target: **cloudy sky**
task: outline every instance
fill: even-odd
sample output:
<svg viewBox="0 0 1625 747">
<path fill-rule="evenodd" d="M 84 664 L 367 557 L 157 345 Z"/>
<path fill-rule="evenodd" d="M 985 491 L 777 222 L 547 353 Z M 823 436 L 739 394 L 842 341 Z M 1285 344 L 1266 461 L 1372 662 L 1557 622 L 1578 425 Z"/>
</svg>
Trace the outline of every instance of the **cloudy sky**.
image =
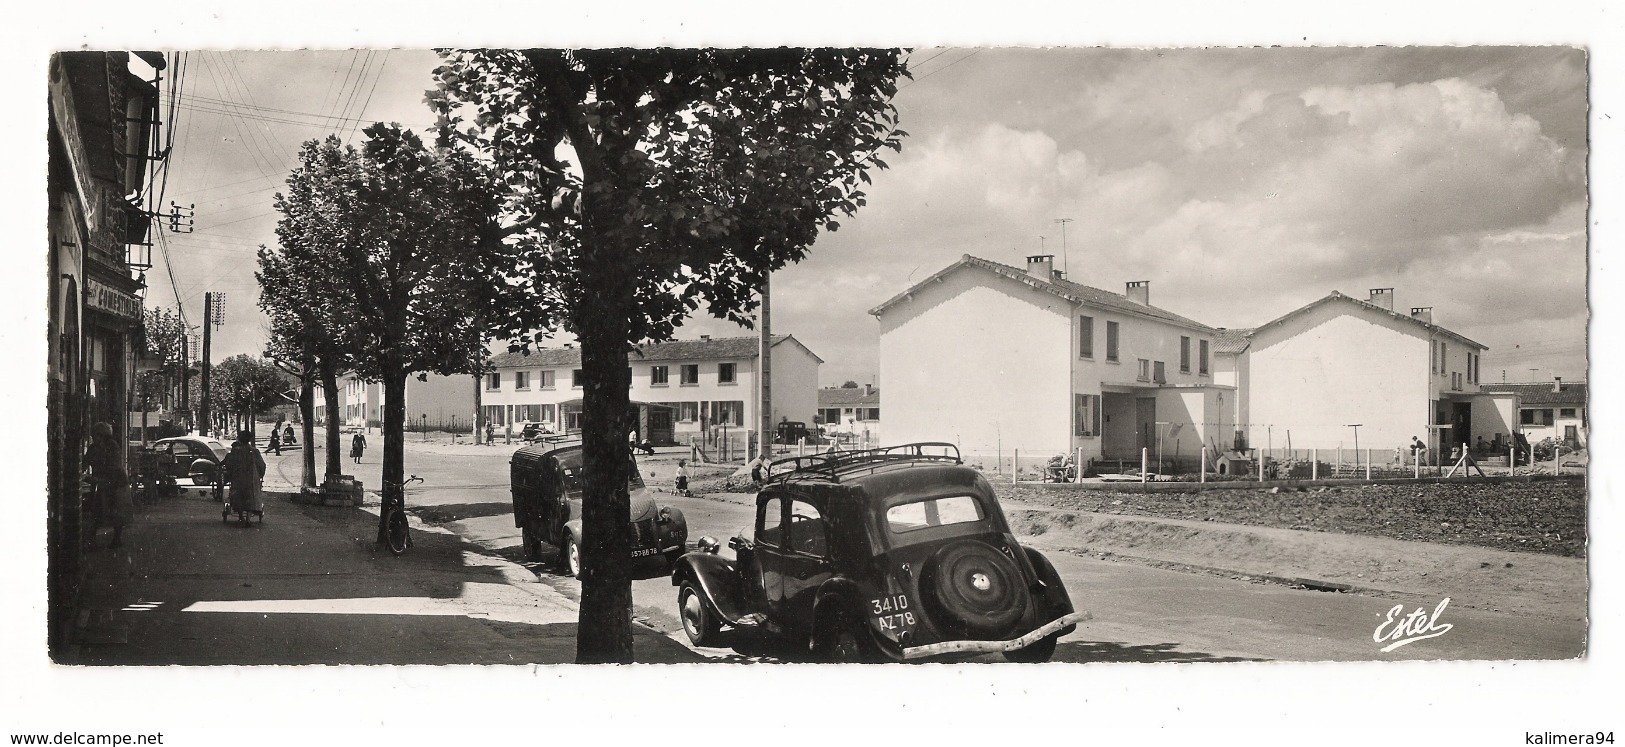
<svg viewBox="0 0 1625 747">
<path fill-rule="evenodd" d="M 874 380 L 878 324 L 867 310 L 966 253 L 1018 265 L 1027 254 L 1054 253 L 1074 280 L 1120 293 L 1126 280 L 1150 280 L 1152 303 L 1218 327 L 1256 326 L 1335 290 L 1361 298 L 1372 287 L 1395 287 L 1396 307 L 1433 306 L 1435 321 L 1491 347 L 1482 370 L 1486 382 L 1586 376 L 1587 58 L 1568 47 L 1198 49 L 917 48 L 896 102 L 909 137 L 888 171 L 876 174 L 867 209 L 818 241 L 809 260 L 774 276 L 774 331 L 794 334 L 825 359 L 823 384 Z M 260 351 L 264 326 L 255 306 L 253 246 L 274 240 L 271 201 L 302 140 L 336 131 L 353 139 L 366 121 L 389 120 L 420 129 L 429 121 L 421 99 L 436 57 L 428 51 L 191 52 L 167 200 L 196 204 L 196 234 L 167 237 L 175 285 L 193 323 L 199 323 L 204 290 L 228 294 L 227 324 L 214 348 L 218 356 Z M 749 333 L 702 316 L 680 331 L 682 337 Z M 150 303 L 175 303 L 160 252 Z"/>
</svg>

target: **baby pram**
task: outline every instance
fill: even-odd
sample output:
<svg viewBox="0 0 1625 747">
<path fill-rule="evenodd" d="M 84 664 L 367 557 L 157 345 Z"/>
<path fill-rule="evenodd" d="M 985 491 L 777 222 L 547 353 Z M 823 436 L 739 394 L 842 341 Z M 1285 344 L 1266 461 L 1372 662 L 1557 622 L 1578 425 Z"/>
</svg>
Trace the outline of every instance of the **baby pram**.
<svg viewBox="0 0 1625 747">
<path fill-rule="evenodd" d="M 218 477 L 214 487 L 216 500 L 222 501 L 222 523 L 229 523 L 234 512 L 240 524 L 246 526 L 250 524 L 250 514 L 259 519 L 259 524 L 263 524 L 264 515 L 263 494 L 257 491 L 233 489 L 228 490 L 223 473 Z"/>
</svg>

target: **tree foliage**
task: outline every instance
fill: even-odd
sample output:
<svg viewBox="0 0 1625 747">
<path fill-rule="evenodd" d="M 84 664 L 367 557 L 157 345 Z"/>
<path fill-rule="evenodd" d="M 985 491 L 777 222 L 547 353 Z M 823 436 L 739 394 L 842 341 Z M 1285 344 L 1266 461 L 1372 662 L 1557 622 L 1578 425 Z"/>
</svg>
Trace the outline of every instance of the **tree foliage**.
<svg viewBox="0 0 1625 747">
<path fill-rule="evenodd" d="M 582 622 L 578 639 L 578 662 L 630 661 L 631 652 L 627 506 L 626 354 L 637 343 L 670 339 L 687 315 L 704 304 L 711 315 L 749 326 L 757 292 L 769 272 L 804 258 L 821 230 L 834 231 L 863 205 L 869 168 L 884 168 L 879 151 L 900 149 L 902 133 L 891 98 L 906 69 L 900 50 L 828 49 L 724 50 L 445 50 L 427 101 L 438 114 L 441 142 L 459 142 L 493 164 L 511 244 L 520 252 L 508 278 L 531 299 L 495 320 L 501 332 L 522 348 L 556 325 L 578 336 L 583 357 L 585 479 Z"/>
<path fill-rule="evenodd" d="M 223 360 L 213 368 L 211 388 L 222 411 L 240 414 L 251 420 L 255 414 L 269 410 L 272 406 L 283 403 L 292 383 L 281 369 L 263 359 L 240 354 Z"/>
<path fill-rule="evenodd" d="M 393 492 L 403 476 L 404 388 L 407 375 L 424 372 L 448 375 L 473 372 L 484 351 L 480 316 L 494 305 L 511 304 L 512 287 L 500 278 L 516 262 L 497 225 L 499 204 L 491 191 L 496 182 L 485 164 L 463 150 L 427 147 L 417 135 L 394 124 L 377 123 L 364 129 L 367 139 L 361 149 L 344 146 L 335 136 L 303 145 L 300 166 L 288 177 L 289 193 L 277 196 L 279 249 L 261 251 L 262 303 L 272 315 L 274 355 L 316 361 L 384 385 L 383 488 Z"/>
</svg>

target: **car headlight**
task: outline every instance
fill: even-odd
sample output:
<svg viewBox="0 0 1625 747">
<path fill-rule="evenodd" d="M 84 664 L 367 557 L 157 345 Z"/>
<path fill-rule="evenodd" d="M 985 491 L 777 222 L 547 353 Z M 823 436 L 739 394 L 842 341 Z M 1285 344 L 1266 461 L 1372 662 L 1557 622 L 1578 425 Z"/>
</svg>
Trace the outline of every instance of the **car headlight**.
<svg viewBox="0 0 1625 747">
<path fill-rule="evenodd" d="M 715 538 L 709 535 L 700 537 L 697 543 L 697 549 L 701 552 L 715 554 L 719 552 L 720 546 L 720 542 Z"/>
</svg>

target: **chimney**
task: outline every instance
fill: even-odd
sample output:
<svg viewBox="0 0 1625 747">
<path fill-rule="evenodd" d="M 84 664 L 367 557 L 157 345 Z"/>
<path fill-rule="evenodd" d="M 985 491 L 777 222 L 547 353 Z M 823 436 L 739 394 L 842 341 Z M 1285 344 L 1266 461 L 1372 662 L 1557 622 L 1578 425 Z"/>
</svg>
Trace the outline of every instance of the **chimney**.
<svg viewBox="0 0 1625 747">
<path fill-rule="evenodd" d="M 705 341 L 709 341 L 712 337 L 708 334 L 703 334 L 699 336 L 699 340 Z"/>
<path fill-rule="evenodd" d="M 1432 307 L 1412 307 L 1409 314 L 1414 318 L 1419 320 L 1425 323 L 1432 324 Z"/>
<path fill-rule="evenodd" d="M 1393 311 L 1393 288 L 1374 288 L 1370 290 L 1368 302 L 1381 307 L 1389 311 Z"/>
<path fill-rule="evenodd" d="M 1562 390 L 1562 381 L 1561 377 L 1554 377 L 1554 386 L 1553 393 L 1560 393 Z"/>
<path fill-rule="evenodd" d="M 872 385 L 868 383 L 864 383 L 862 389 L 863 387 L 863 395 L 866 397 L 871 394 L 871 389 Z"/>
<path fill-rule="evenodd" d="M 1149 299 L 1149 285 L 1150 281 L 1133 281 L 1127 283 L 1125 294 L 1129 299 L 1143 305 L 1150 306 Z"/>
<path fill-rule="evenodd" d="M 1026 258 L 1027 264 L 1027 271 L 1030 276 L 1038 279 L 1048 281 L 1052 280 L 1054 271 L 1053 266 L 1053 255 L 1031 255 Z"/>
</svg>

